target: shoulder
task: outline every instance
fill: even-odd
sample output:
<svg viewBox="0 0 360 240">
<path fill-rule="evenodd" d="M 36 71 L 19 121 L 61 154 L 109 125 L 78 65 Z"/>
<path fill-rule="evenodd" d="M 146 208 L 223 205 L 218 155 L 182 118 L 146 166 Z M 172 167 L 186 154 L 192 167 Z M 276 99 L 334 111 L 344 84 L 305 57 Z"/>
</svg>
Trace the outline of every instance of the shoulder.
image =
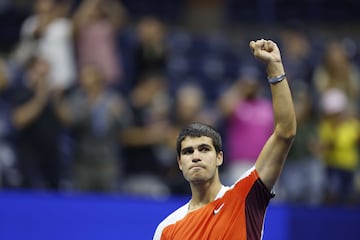
<svg viewBox="0 0 360 240">
<path fill-rule="evenodd" d="M 238 182 L 243 182 L 247 181 L 254 182 L 259 178 L 258 174 L 255 168 L 255 166 L 253 166 L 241 175 L 239 179 L 235 182 L 235 184 L 231 186 L 232 188 L 237 185 L 240 183 Z"/>
<path fill-rule="evenodd" d="M 250 192 L 252 192 L 256 189 L 262 192 L 266 198 L 270 198 L 274 197 L 274 192 L 269 190 L 264 184 L 259 176 L 259 175 L 255 167 L 256 166 L 252 166 L 249 170 L 242 174 L 240 178 L 236 181 L 234 185 L 230 186 L 230 190 L 232 190 L 233 191 L 228 191 L 238 196 L 243 196 L 244 198 L 248 197 Z"/>
<path fill-rule="evenodd" d="M 47 29 L 48 34 L 58 34 L 55 36 L 59 37 L 59 35 L 62 36 L 66 36 L 70 35 L 70 34 L 72 26 L 71 20 L 70 22 L 69 19 L 65 18 L 59 18 L 50 23 Z"/>
<path fill-rule="evenodd" d="M 38 18 L 35 16 L 30 16 L 24 20 L 21 26 L 21 30 L 20 30 L 22 37 L 29 37 L 27 36 L 32 35 L 38 23 Z"/>
<path fill-rule="evenodd" d="M 153 240 L 160 240 L 162 233 L 163 229 L 170 225 L 175 223 L 185 217 L 188 211 L 188 203 L 186 203 L 186 204 L 179 208 L 169 215 L 157 226 L 154 236 Z"/>
<path fill-rule="evenodd" d="M 72 23 L 68 18 L 59 18 L 55 20 L 52 23 L 53 26 L 60 28 L 67 28 L 71 27 Z"/>
</svg>

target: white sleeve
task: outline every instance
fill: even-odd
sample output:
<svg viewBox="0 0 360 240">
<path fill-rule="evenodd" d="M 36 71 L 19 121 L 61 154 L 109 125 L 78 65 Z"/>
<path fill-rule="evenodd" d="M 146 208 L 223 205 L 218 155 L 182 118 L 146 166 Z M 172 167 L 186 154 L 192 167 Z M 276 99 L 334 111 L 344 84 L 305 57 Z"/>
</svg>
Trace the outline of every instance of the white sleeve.
<svg viewBox="0 0 360 240">
<path fill-rule="evenodd" d="M 160 240 L 161 238 L 163 229 L 168 226 L 175 223 L 185 217 L 188 211 L 188 203 L 187 203 L 175 211 L 163 220 L 157 227 L 155 233 L 153 237 L 153 240 Z"/>
<path fill-rule="evenodd" d="M 156 229 L 155 233 L 153 237 L 153 240 L 160 240 L 161 239 L 162 229 L 164 229 L 160 227 L 160 223 Z"/>
<path fill-rule="evenodd" d="M 22 40 L 23 40 L 29 37 L 32 37 L 35 30 L 38 24 L 38 18 L 35 16 L 31 16 L 27 18 L 23 21 L 23 22 L 20 29 L 20 36 Z"/>
<path fill-rule="evenodd" d="M 57 87 L 67 87 L 71 86 L 74 82 L 76 77 L 75 60 L 75 55 L 72 37 L 71 33 L 72 25 L 70 21 L 66 19 L 58 19 L 49 25 L 47 30 L 39 44 L 39 50 L 41 55 L 49 62 L 51 66 L 50 77 L 52 86 Z"/>
</svg>

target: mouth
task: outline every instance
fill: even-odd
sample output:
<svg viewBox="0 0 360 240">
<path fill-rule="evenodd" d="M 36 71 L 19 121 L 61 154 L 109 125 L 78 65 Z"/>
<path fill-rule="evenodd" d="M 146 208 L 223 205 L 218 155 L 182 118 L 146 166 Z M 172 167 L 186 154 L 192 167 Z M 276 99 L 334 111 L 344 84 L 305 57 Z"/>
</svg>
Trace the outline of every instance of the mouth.
<svg viewBox="0 0 360 240">
<path fill-rule="evenodd" d="M 204 166 L 200 165 L 196 165 L 192 166 L 188 169 L 191 170 L 200 170 L 206 168 Z"/>
</svg>

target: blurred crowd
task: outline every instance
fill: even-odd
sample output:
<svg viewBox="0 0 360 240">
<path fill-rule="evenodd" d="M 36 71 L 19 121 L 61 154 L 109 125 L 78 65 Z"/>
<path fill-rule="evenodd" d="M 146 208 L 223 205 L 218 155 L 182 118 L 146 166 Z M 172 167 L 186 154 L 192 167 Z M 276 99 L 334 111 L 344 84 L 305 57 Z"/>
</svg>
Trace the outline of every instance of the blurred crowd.
<svg viewBox="0 0 360 240">
<path fill-rule="evenodd" d="M 87 0 L 75 1 L 35 0 L 29 13 L 20 24 L 18 41 L 3 51 L 0 61 L 0 188 L 87 192 L 122 193 L 164 198 L 174 194 L 188 194 L 190 190 L 177 167 L 175 141 L 179 129 L 190 122 L 199 121 L 213 125 L 223 134 L 225 162 L 221 169 L 222 182 L 230 185 L 247 169 L 253 165 L 260 150 L 273 129 L 272 107 L 265 72 L 249 53 L 247 43 L 254 38 L 271 38 L 279 43 L 295 104 L 298 124 L 298 132 L 282 175 L 275 189 L 278 201 L 311 204 L 359 204 L 360 186 L 360 121 L 359 116 L 360 66 L 357 36 L 337 34 L 332 28 L 326 33 L 308 31 L 300 22 L 292 22 L 277 28 L 247 28 L 206 31 L 202 28 L 195 30 L 182 25 L 174 25 L 155 16 L 145 15 L 135 18 L 119 0 Z M 189 21 L 193 18 L 190 10 Z"/>
</svg>

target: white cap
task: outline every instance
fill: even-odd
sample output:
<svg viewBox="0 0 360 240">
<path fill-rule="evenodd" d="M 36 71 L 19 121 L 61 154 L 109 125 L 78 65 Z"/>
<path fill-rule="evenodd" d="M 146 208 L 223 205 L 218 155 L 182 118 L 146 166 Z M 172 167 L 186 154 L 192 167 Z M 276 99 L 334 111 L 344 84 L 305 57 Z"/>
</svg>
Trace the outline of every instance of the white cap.
<svg viewBox="0 0 360 240">
<path fill-rule="evenodd" d="M 326 114 L 333 114 L 340 113 L 346 110 L 348 104 L 348 100 L 346 95 L 343 90 L 336 88 L 331 88 L 333 89 L 326 90 L 323 94 L 321 98 L 321 107 L 322 111 Z"/>
</svg>

